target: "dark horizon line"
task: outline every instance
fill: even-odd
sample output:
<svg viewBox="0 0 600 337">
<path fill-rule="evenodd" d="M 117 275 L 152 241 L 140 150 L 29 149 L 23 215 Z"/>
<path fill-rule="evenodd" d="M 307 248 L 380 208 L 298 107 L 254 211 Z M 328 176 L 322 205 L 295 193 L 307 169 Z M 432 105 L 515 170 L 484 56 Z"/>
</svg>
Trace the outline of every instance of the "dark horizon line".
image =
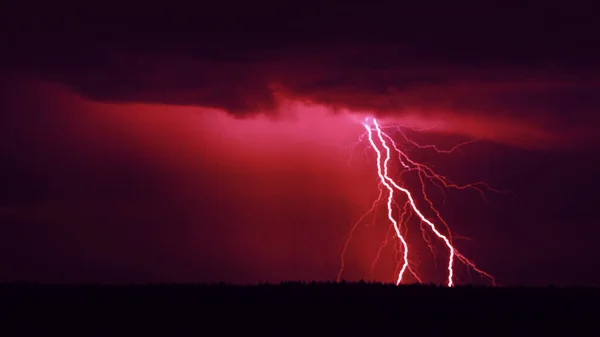
<svg viewBox="0 0 600 337">
<path fill-rule="evenodd" d="M 397 285 L 393 282 L 363 281 L 312 281 L 288 280 L 277 282 L 264 282 L 240 284 L 220 281 L 214 282 L 155 282 L 151 281 L 145 282 L 75 282 L 71 283 L 24 281 L 20 281 L 0 282 L 0 288 L 5 287 L 23 286 L 24 287 L 55 287 L 59 288 L 96 287 L 118 288 L 125 287 L 214 287 L 241 288 L 279 287 L 294 286 L 301 286 L 305 287 L 316 286 L 372 286 L 396 288 L 402 289 L 411 288 L 445 288 L 449 289 L 453 288 L 462 289 L 468 288 L 487 289 L 493 288 L 498 289 L 587 289 L 600 290 L 600 286 L 588 285 L 556 285 L 550 283 L 546 285 L 497 285 L 475 284 L 460 284 L 449 287 L 443 284 L 429 283 L 419 283 L 403 284 Z"/>
</svg>

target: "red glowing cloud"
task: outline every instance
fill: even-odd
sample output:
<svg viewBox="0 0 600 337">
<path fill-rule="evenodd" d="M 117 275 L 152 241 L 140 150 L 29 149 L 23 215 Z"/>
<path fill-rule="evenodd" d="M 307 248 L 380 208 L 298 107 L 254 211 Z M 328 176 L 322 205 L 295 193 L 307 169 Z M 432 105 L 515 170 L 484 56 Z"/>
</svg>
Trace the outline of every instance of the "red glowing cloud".
<svg viewBox="0 0 600 337">
<path fill-rule="evenodd" d="M 32 85 L 14 87 L 10 104 L 28 120 L 40 119 L 39 129 L 18 121 L 13 127 L 21 127 L 20 135 L 29 139 L 28 145 L 20 148 L 18 156 L 25 158 L 23 174 L 43 165 L 41 176 L 62 183 L 46 186 L 46 198 L 38 199 L 32 196 L 20 201 L 12 199 L 1 215 L 15 221 L 44 222 L 53 229 L 54 244 L 61 246 L 67 261 L 95 259 L 97 265 L 123 266 L 132 265 L 143 269 L 170 270 L 169 263 L 194 266 L 173 272 L 175 278 L 196 279 L 193 275 L 220 262 L 237 270 L 249 270 L 241 275 L 225 270 L 201 278 L 224 279 L 237 282 L 302 278 L 327 279 L 339 262 L 339 245 L 344 235 L 343 230 L 372 195 L 371 184 L 360 171 L 360 161 L 353 160 L 352 168 L 348 166 L 350 148 L 363 127 L 347 116 L 333 114 L 322 108 L 297 105 L 288 109 L 297 117 L 274 121 L 263 116 L 247 119 L 236 119 L 225 112 L 193 107 L 143 104 L 116 104 L 92 102 L 80 98 L 56 85 L 42 84 Z M 39 246 L 48 246 L 49 240 L 32 238 Z M 139 253 L 128 251 L 132 244 Z M 281 264 L 297 267 L 282 269 Z"/>
<path fill-rule="evenodd" d="M 375 115 L 387 121 L 397 122 L 439 133 L 465 135 L 472 138 L 486 139 L 528 147 L 553 147 L 585 143 L 596 134 L 588 126 L 596 122 L 594 110 L 600 106 L 597 93 L 600 84 L 589 76 L 585 78 L 557 73 L 550 74 L 542 71 L 500 68 L 481 70 L 456 66 L 412 66 L 397 64 L 378 69 L 365 65 L 352 67 L 352 60 L 360 60 L 364 55 L 355 49 L 342 49 L 327 53 L 307 53 L 270 59 L 241 62 L 211 60 L 183 55 L 142 54 L 114 51 L 107 55 L 107 63 L 96 67 L 92 64 L 84 71 L 63 68 L 40 71 L 36 76 L 62 83 L 84 98 L 99 102 L 116 103 L 164 104 L 174 106 L 186 106 L 223 111 L 242 118 L 259 114 L 275 119 L 288 118 L 291 112 L 300 113 L 294 106 L 316 106 L 332 111 Z M 377 62 L 376 54 L 387 50 L 373 49 L 370 62 Z"/>
</svg>

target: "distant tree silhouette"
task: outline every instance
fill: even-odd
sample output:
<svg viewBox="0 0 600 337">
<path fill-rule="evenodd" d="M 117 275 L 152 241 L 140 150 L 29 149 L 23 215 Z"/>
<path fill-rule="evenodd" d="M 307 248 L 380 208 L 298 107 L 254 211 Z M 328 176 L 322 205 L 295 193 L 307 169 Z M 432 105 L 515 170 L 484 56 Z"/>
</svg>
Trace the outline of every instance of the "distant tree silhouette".
<svg viewBox="0 0 600 337">
<path fill-rule="evenodd" d="M 91 285 L 69 286 L 50 286 L 26 284 L 7 284 L 0 286 L 0 313 L 9 313 L 13 316 L 0 315 L 0 323 L 25 320 L 33 327 L 46 328 L 42 321 L 73 322 L 91 327 L 105 327 L 120 328 L 123 323 L 136 328 L 151 327 L 154 322 L 174 322 L 168 326 L 181 326 L 182 317 L 189 317 L 189 326 L 200 334 L 210 335 L 212 330 L 224 335 L 232 334 L 239 329 L 257 328 L 256 334 L 262 336 L 269 333 L 279 336 L 309 336 L 329 333 L 338 336 L 417 335 L 423 337 L 447 334 L 460 324 L 460 336 L 464 336 L 471 331 L 471 325 L 460 322 L 475 322 L 476 326 L 486 326 L 485 334 L 477 327 L 472 328 L 474 335 L 528 336 L 535 335 L 526 330 L 535 328 L 536 334 L 548 334 L 566 329 L 572 335 L 595 334 L 600 290 L 592 288 L 561 288 L 553 286 L 540 288 L 462 286 L 454 288 L 440 287 L 434 284 L 399 286 L 393 284 L 369 283 L 363 280 L 353 283 L 288 281 L 277 284 L 262 283 L 256 286 L 234 286 L 222 282 L 206 285 L 173 285 L 163 284 L 136 286 L 107 286 Z M 127 319 L 115 324 L 114 317 Z"/>
</svg>

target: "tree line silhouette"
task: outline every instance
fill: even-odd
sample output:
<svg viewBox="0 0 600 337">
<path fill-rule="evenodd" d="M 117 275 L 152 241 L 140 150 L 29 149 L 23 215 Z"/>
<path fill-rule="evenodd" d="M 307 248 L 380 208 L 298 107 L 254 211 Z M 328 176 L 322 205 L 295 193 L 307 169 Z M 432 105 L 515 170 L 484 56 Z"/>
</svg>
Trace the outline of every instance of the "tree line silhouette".
<svg viewBox="0 0 600 337">
<path fill-rule="evenodd" d="M 308 335 L 370 336 L 437 336 L 445 334 L 488 336 L 533 336 L 564 331 L 570 334 L 579 332 L 586 334 L 600 332 L 595 326 L 599 311 L 600 290 L 595 288 L 460 286 L 449 288 L 433 285 L 402 285 L 363 282 L 305 282 L 299 281 L 276 284 L 236 285 L 221 283 L 214 284 L 52 285 L 21 283 L 0 285 L 1 326 L 16 325 L 23 336 L 35 331 L 51 332 L 78 331 L 76 327 L 85 326 L 84 333 L 139 335 L 143 333 L 163 331 L 170 335 L 193 332 L 203 335 L 227 335 L 235 333 L 285 336 Z"/>
</svg>

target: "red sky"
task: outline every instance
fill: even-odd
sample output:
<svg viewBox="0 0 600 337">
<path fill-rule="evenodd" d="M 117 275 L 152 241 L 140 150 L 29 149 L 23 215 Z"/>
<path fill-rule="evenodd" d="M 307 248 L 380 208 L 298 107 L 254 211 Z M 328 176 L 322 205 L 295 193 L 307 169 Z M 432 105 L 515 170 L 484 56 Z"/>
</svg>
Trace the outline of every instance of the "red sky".
<svg viewBox="0 0 600 337">
<path fill-rule="evenodd" d="M 377 195 L 374 157 L 361 146 L 350 150 L 363 132 L 361 112 L 334 112 L 328 107 L 285 100 L 276 120 L 261 115 L 240 119 L 220 110 L 177 105 L 105 103 L 88 101 L 56 84 L 15 80 L 8 102 L 15 114 L 4 144 L 19 144 L 18 151 L 10 153 L 11 146 L 5 146 L 4 155 L 16 167 L 5 169 L 5 176 L 16 175 L 7 184 L 16 194 L 5 199 L 1 215 L 5 224 L 3 256 L 10 268 L 3 279 L 34 279 L 58 281 L 99 280 L 113 281 L 136 280 L 223 280 L 237 282 L 277 281 L 283 279 L 333 279 L 340 265 L 339 252 L 349 229 Z M 384 118 L 381 123 L 412 123 L 417 127 L 435 127 L 418 140 L 448 147 L 474 137 L 484 139 L 453 155 L 425 152 L 415 155 L 461 183 L 485 180 L 500 188 L 516 190 L 516 196 L 490 195 L 495 206 L 488 205 L 474 192 L 449 193 L 449 203 L 440 208 L 457 233 L 475 239 L 458 243 L 459 247 L 492 272 L 506 270 L 510 281 L 510 268 L 526 268 L 531 259 L 546 258 L 558 243 L 552 234 L 534 234 L 545 225 L 531 222 L 540 203 L 525 204 L 530 195 L 559 194 L 548 186 L 530 193 L 526 180 L 539 189 L 533 168 L 514 170 L 519 166 L 531 166 L 526 157 L 539 156 L 540 148 L 556 142 L 556 135 L 546 135 L 543 129 L 535 130 L 535 138 L 507 138 L 502 135 L 523 131 L 528 125 L 508 120 L 504 123 L 440 113 L 436 118 Z M 371 278 L 370 265 L 388 224 L 380 219 L 375 226 L 360 226 L 347 254 L 347 278 Z M 393 258 L 388 251 L 373 277 L 379 280 L 394 281 Z M 444 276 L 425 263 L 423 274 L 436 280 Z M 519 257 L 518 250 L 523 254 L 534 241 L 540 252 Z M 427 253 L 414 238 L 416 248 L 427 262 Z M 586 226 L 590 220 L 580 219 L 576 226 Z M 537 135 L 550 140 L 544 144 Z M 510 246 L 513 253 L 502 253 Z"/>
<path fill-rule="evenodd" d="M 429 13 L 428 20 L 417 20 L 416 15 L 349 6 L 335 10 L 325 3 L 316 7 L 305 5 L 283 15 L 246 8 L 254 15 L 238 15 L 214 5 L 219 15 L 178 16 L 148 9 L 144 18 L 114 15 L 110 26 L 101 14 L 78 15 L 28 10 L 1 21 L 10 26 L 0 92 L 0 179 L 0 280 L 61 281 L 227 281 L 240 283 L 289 279 L 333 280 L 338 272 L 342 244 L 351 227 L 377 195 L 374 155 L 361 145 L 351 149 L 364 130 L 359 121 L 365 116 L 375 116 L 384 124 L 399 123 L 429 131 L 408 133 L 416 140 L 446 148 L 466 140 L 479 140 L 450 155 L 417 150 L 410 154 L 460 184 L 484 180 L 494 187 L 514 191 L 514 195 L 488 195 L 490 206 L 475 191 L 449 192 L 446 204 L 433 192 L 442 213 L 456 233 L 473 239 L 456 241 L 460 249 L 504 284 L 600 284 L 600 275 L 594 271 L 597 259 L 597 177 L 599 89 L 595 21 L 584 21 L 586 11 L 534 7 L 520 11 L 502 7 L 483 16 L 448 8 L 431 13 L 416 3 L 411 8 Z M 392 254 L 386 254 L 372 277 L 369 266 L 388 226 L 378 221 L 375 226 L 361 225 L 348 251 L 346 277 L 394 281 Z M 444 273 L 436 271 L 425 249 L 416 242 L 426 280 L 443 281 Z M 477 281 L 460 268 L 461 281 Z M 229 20 L 215 20 L 227 11 Z"/>
</svg>

